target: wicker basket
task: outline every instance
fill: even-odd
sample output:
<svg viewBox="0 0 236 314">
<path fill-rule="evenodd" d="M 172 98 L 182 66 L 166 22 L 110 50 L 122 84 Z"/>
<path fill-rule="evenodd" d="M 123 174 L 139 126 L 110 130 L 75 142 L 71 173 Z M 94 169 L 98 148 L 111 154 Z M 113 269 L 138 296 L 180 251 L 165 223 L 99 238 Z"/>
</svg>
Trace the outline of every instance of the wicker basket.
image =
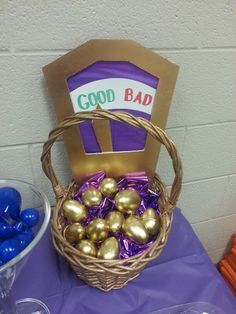
<svg viewBox="0 0 236 314">
<path fill-rule="evenodd" d="M 135 117 L 129 114 L 122 112 L 112 112 L 100 110 L 96 110 L 89 112 L 78 113 L 67 118 L 60 123 L 59 126 L 50 132 L 48 140 L 44 145 L 41 161 L 45 173 L 51 181 L 57 200 L 57 204 L 54 210 L 51 227 L 53 243 L 57 251 L 67 259 L 78 277 L 90 285 L 104 291 L 121 288 L 129 281 L 138 276 L 147 263 L 157 258 L 160 254 L 167 241 L 169 231 L 170 231 L 172 219 L 172 212 L 175 206 L 181 189 L 182 173 L 182 168 L 180 159 L 174 144 L 167 136 L 164 131 L 145 119 Z M 126 259 L 109 261 L 87 256 L 77 250 L 66 241 L 63 236 L 64 219 L 62 213 L 62 205 L 65 200 L 70 197 L 72 191 L 75 184 L 73 180 L 67 188 L 63 188 L 58 181 L 51 164 L 51 148 L 56 139 L 69 128 L 87 120 L 98 120 L 100 119 L 109 119 L 119 121 L 145 130 L 154 138 L 165 146 L 172 160 L 175 176 L 169 197 L 164 184 L 156 173 L 151 187 L 154 192 L 161 191 L 161 196 L 158 201 L 161 214 L 160 218 L 161 224 L 160 232 L 152 246 L 148 248 L 145 252 Z"/>
</svg>

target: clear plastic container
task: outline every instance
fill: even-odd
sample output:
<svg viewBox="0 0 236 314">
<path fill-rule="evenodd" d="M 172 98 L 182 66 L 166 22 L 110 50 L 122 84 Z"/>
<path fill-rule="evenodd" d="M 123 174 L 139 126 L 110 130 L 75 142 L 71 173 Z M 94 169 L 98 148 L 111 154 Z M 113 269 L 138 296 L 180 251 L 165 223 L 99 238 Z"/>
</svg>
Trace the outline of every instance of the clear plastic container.
<svg viewBox="0 0 236 314">
<path fill-rule="evenodd" d="M 22 200 L 22 209 L 29 207 L 37 208 L 40 214 L 40 221 L 34 229 L 35 237 L 31 243 L 21 252 L 14 258 L 0 267 L 0 314 L 30 314 L 34 313 L 41 314 L 50 314 L 50 313 L 46 305 L 39 300 L 29 298 L 20 300 L 15 303 L 12 294 L 11 288 L 15 279 L 18 275 L 23 267 L 33 248 L 35 247 L 42 237 L 46 230 L 50 219 L 51 208 L 48 200 L 46 196 L 33 185 L 19 180 L 0 180 L 0 187 L 11 187 L 16 189 L 21 194 Z M 22 281 L 22 289 L 24 288 L 24 284 Z"/>
</svg>

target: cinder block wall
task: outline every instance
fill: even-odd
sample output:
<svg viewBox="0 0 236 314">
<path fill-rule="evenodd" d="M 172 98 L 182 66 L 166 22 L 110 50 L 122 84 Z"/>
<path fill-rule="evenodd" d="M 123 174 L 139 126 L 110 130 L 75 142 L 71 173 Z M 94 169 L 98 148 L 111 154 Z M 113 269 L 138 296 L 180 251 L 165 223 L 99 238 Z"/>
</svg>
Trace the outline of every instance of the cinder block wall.
<svg viewBox="0 0 236 314">
<path fill-rule="evenodd" d="M 53 203 L 53 195 L 49 184 L 42 172 L 39 160 L 43 143 L 47 137 L 49 130 L 55 126 L 55 118 L 42 75 L 41 67 L 91 38 L 110 38 L 133 39 L 180 65 L 180 72 L 166 130 L 176 143 L 182 156 L 184 169 L 184 183 L 179 205 L 214 261 L 218 261 L 232 233 L 236 231 L 236 78 L 236 2 L 232 0 L 210 0 L 206 1 L 134 0 L 130 1 L 100 0 L 77 1 L 51 0 L 46 1 L 40 0 L 6 0 L 0 2 L 0 163 L 0 177 L 16 178 L 32 182 L 43 189 Z M 62 143 L 58 142 L 54 151 L 54 163 L 58 174 L 64 184 L 70 179 L 70 173 Z M 169 185 L 173 174 L 168 159 L 163 150 L 157 169 Z"/>
</svg>

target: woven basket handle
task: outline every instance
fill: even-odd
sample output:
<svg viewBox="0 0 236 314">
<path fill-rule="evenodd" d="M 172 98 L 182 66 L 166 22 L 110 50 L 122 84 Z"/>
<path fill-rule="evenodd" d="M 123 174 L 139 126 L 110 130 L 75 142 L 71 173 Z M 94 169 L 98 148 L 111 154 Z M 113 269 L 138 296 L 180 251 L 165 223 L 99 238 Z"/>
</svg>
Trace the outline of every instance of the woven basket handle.
<svg viewBox="0 0 236 314">
<path fill-rule="evenodd" d="M 182 180 L 182 168 L 181 161 L 179 157 L 178 153 L 174 144 L 167 136 L 165 132 L 160 128 L 154 125 L 149 121 L 145 119 L 141 118 L 134 117 L 133 115 L 123 112 L 112 112 L 99 109 L 88 112 L 83 112 L 77 113 L 66 118 L 54 129 L 49 133 L 49 136 L 43 147 L 43 151 L 41 157 L 42 167 L 46 175 L 50 180 L 54 189 L 54 191 L 58 199 L 65 194 L 64 188 L 60 184 L 58 180 L 52 167 L 51 160 L 51 148 L 57 138 L 61 135 L 68 129 L 78 124 L 88 120 L 95 120 L 108 119 L 122 122 L 141 129 L 145 130 L 155 139 L 165 146 L 167 150 L 172 161 L 173 166 L 175 175 L 170 194 L 169 200 L 168 200 L 170 207 L 174 207 L 178 199 L 180 193 Z"/>
</svg>

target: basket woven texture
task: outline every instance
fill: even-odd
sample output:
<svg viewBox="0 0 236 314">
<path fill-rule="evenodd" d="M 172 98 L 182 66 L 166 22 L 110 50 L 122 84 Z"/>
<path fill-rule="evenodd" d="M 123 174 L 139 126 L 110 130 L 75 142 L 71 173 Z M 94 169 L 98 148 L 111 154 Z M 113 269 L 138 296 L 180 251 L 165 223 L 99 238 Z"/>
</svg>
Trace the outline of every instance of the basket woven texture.
<svg viewBox="0 0 236 314">
<path fill-rule="evenodd" d="M 90 285 L 104 291 L 108 291 L 112 289 L 118 289 L 122 287 L 128 282 L 138 276 L 147 263 L 157 258 L 166 244 L 172 221 L 172 213 L 177 201 L 181 189 L 182 175 L 182 167 L 180 158 L 173 142 L 169 139 L 164 131 L 143 118 L 137 118 L 130 114 L 123 112 L 112 112 L 101 110 L 93 110 L 95 111 L 78 113 L 68 117 L 61 122 L 58 127 L 51 131 L 47 142 L 45 142 L 41 158 L 43 170 L 51 182 L 57 199 L 57 205 L 53 212 L 53 216 L 51 226 L 52 237 L 54 245 L 57 251 L 68 260 L 78 277 Z M 152 246 L 148 248 L 145 252 L 126 259 L 110 260 L 103 260 L 85 255 L 77 250 L 64 239 L 63 234 L 63 229 L 65 225 L 65 220 L 62 213 L 62 206 L 64 201 L 70 197 L 76 182 L 72 181 L 65 189 L 61 186 L 52 167 L 51 160 L 51 149 L 56 139 L 71 127 L 88 120 L 100 120 L 105 119 L 118 121 L 145 130 L 155 139 L 165 146 L 172 160 L 175 176 L 170 193 L 170 195 L 168 195 L 165 185 L 157 174 L 154 176 L 151 189 L 154 193 L 160 191 L 161 195 L 158 201 L 158 205 L 160 210 L 160 231 Z"/>
</svg>

